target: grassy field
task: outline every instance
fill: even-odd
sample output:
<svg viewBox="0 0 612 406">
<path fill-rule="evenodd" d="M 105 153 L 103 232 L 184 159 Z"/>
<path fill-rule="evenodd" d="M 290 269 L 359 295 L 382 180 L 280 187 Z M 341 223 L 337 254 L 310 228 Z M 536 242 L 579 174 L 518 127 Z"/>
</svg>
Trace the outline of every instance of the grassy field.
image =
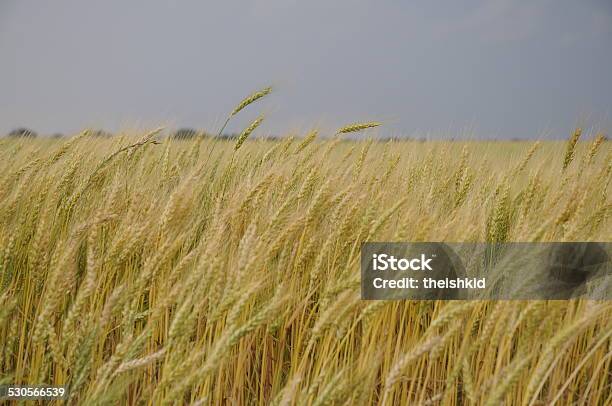
<svg viewBox="0 0 612 406">
<path fill-rule="evenodd" d="M 278 141 L 198 139 L 179 141 L 142 133 L 103 139 L 84 134 L 64 140 L 0 139 L 0 383 L 69 384 L 70 403 L 91 404 L 369 404 L 576 404 L 603 405 L 612 403 L 612 302 L 572 301 L 449 302 L 433 301 L 364 302 L 359 295 L 359 254 L 362 241 L 610 241 L 612 147 L 603 137 L 582 141 L 576 135 L 566 142 L 402 142 L 349 141 L 350 134 L 324 140 L 312 134 Z"/>
</svg>

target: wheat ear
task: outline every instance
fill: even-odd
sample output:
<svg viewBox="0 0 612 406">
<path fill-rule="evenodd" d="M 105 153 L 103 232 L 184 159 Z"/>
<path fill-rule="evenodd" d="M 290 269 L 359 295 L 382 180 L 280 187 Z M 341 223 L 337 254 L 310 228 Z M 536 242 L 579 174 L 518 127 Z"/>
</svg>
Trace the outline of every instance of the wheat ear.
<svg viewBox="0 0 612 406">
<path fill-rule="evenodd" d="M 236 151 L 241 147 L 244 142 L 255 129 L 260 125 L 264 118 L 263 115 L 256 119 L 246 128 L 243 131 L 238 138 L 236 143 L 234 147 L 234 151 Z"/>
<path fill-rule="evenodd" d="M 573 160 L 575 155 L 575 148 L 578 141 L 580 137 L 582 132 L 582 128 L 577 128 L 571 137 L 568 142 L 564 159 L 563 164 L 563 170 L 566 170 Z"/>
<path fill-rule="evenodd" d="M 342 127 L 336 131 L 336 135 L 361 131 L 365 129 L 377 127 L 381 125 L 383 123 L 377 122 L 365 122 L 363 123 L 355 123 Z"/>
</svg>

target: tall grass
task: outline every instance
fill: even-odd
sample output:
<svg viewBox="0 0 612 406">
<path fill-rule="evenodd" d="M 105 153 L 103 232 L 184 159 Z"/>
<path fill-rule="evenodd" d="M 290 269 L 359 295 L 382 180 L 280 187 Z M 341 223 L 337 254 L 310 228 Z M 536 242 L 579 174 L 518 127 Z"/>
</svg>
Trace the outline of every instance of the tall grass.
<svg viewBox="0 0 612 406">
<path fill-rule="evenodd" d="M 610 240 L 612 149 L 602 137 L 590 145 L 572 137 L 569 145 L 561 142 L 380 142 L 317 138 L 314 132 L 302 140 L 269 141 L 245 137 L 238 141 L 211 139 L 181 141 L 131 133 L 107 140 L 86 135 L 68 140 L 0 140 L 0 383 L 69 385 L 70 403 L 89 404 L 466 404 L 611 404 L 611 302 L 569 301 L 458 302 L 426 301 L 363 302 L 359 295 L 359 249 L 364 240 L 535 241 Z M 210 159 L 200 159 L 217 146 Z"/>
</svg>

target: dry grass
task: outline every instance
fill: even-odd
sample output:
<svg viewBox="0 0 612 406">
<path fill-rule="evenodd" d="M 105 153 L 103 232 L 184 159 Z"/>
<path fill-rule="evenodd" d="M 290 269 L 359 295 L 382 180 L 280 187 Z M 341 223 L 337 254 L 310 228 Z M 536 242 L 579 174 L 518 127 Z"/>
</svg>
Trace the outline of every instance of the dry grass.
<svg viewBox="0 0 612 406">
<path fill-rule="evenodd" d="M 244 137 L 239 143 L 211 139 L 184 141 L 164 139 L 156 146 L 151 134 L 104 139 L 85 136 L 68 140 L 0 140 L 0 383 L 69 384 L 72 403 L 89 404 L 137 403 L 144 404 L 433 404 L 611 404 L 611 302 L 568 301 L 500 302 L 361 302 L 359 295 L 359 248 L 363 240 L 534 241 L 610 240 L 612 156 L 610 142 L 541 142 L 347 142 L 338 137 L 320 141 L 313 132 L 304 139 L 273 142 Z"/>
</svg>

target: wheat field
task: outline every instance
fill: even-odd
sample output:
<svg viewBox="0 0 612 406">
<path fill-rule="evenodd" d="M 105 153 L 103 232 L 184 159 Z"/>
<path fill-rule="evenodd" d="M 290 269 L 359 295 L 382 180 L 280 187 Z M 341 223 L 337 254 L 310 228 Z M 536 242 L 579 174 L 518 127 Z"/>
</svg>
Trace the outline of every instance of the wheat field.
<svg viewBox="0 0 612 406">
<path fill-rule="evenodd" d="M 259 124 L 254 122 L 236 141 L 205 137 L 177 141 L 158 131 L 121 134 L 112 138 L 92 137 L 87 131 L 67 139 L 0 139 L 0 383 L 69 385 L 69 404 L 251 404 L 308 405 L 345 404 L 518 405 L 569 404 L 611 405 L 612 303 L 588 301 L 361 301 L 359 290 L 359 251 L 363 241 L 610 241 L 612 149 L 603 136 L 583 141 L 578 130 L 567 142 L 454 141 L 351 141 L 351 133 L 377 124 L 348 127 L 333 137 L 319 137 L 316 132 L 274 141 L 249 137 Z"/>
</svg>

